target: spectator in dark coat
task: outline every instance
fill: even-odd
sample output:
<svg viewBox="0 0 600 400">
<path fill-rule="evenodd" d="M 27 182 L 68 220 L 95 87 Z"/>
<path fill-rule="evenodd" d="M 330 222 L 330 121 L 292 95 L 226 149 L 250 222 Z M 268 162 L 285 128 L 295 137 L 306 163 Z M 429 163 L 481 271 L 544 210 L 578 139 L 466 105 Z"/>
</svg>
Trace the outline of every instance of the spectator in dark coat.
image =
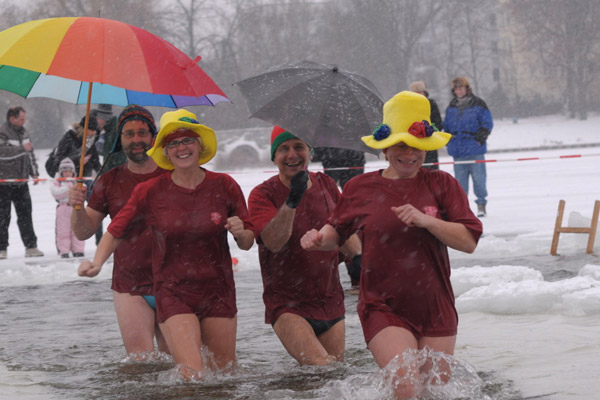
<svg viewBox="0 0 600 400">
<path fill-rule="evenodd" d="M 30 136 L 24 127 L 26 119 L 26 112 L 22 107 L 16 106 L 9 109 L 7 113 L 6 122 L 0 126 L 0 179 L 27 179 L 32 176 L 36 185 L 39 174 Z M 34 231 L 32 220 L 32 204 L 27 181 L 24 182 L 8 182 L 0 183 L 0 259 L 7 259 L 8 233 L 11 216 L 11 203 L 14 204 L 17 217 L 17 222 L 23 243 L 26 249 L 25 257 L 36 257 L 45 255 L 37 249 L 37 238 Z"/>
<path fill-rule="evenodd" d="M 314 151 L 313 161 L 321 161 L 326 174 L 332 178 L 338 185 L 342 189 L 349 180 L 354 177 L 364 173 L 365 158 L 364 153 L 359 151 L 339 148 L 327 147 L 316 147 Z"/>
<path fill-rule="evenodd" d="M 430 98 L 424 81 L 415 81 L 410 84 L 409 90 L 413 92 L 418 93 L 424 96 L 429 100 L 431 109 L 430 119 L 432 123 L 432 125 L 440 131 L 444 130 L 443 129 L 442 122 L 442 118 L 439 109 L 435 100 Z M 436 164 L 439 162 L 437 149 L 432 151 L 427 151 L 425 159 L 424 164 L 435 164 L 423 166 L 423 168 L 439 170 L 439 166 Z"/>
<path fill-rule="evenodd" d="M 98 124 L 96 118 L 90 115 L 88 125 L 87 139 L 85 144 L 83 144 L 83 136 L 85 121 L 84 116 L 79 123 L 74 123 L 71 128 L 65 134 L 57 146 L 56 155 L 56 160 L 62 160 L 67 157 L 71 159 L 75 166 L 78 177 L 82 145 L 86 146 L 83 170 L 83 177 L 92 178 L 96 175 L 99 170 L 101 165 L 99 155 L 95 145 L 98 138 Z M 92 179 L 84 181 L 90 191 Z"/>
</svg>

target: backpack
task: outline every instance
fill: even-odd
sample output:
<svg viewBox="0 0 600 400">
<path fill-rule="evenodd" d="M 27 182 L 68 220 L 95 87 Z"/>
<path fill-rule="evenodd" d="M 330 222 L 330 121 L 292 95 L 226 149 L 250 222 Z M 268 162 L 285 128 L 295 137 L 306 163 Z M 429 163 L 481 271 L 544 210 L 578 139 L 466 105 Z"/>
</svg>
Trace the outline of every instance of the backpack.
<svg viewBox="0 0 600 400">
<path fill-rule="evenodd" d="M 59 167 L 59 163 L 56 159 L 57 145 L 50 153 L 45 163 L 45 167 L 46 171 L 50 177 L 54 177 L 57 172 Z"/>
</svg>

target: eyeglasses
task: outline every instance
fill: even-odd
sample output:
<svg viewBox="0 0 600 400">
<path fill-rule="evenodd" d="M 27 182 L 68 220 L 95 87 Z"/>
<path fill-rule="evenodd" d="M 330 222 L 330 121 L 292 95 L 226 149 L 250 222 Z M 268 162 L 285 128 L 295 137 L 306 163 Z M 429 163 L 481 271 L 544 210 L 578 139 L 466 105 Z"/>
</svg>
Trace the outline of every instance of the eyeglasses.
<svg viewBox="0 0 600 400">
<path fill-rule="evenodd" d="M 181 143 L 185 146 L 191 145 L 197 141 L 197 138 L 191 137 L 186 137 L 179 140 L 174 140 L 170 142 L 165 145 L 166 148 L 173 149 L 177 148 Z"/>
<path fill-rule="evenodd" d="M 150 136 L 151 134 L 152 133 L 148 130 L 142 129 L 136 131 L 132 130 L 124 131 L 121 135 L 128 139 L 130 139 L 134 138 L 136 134 L 140 137 L 142 138 L 146 138 Z"/>
</svg>

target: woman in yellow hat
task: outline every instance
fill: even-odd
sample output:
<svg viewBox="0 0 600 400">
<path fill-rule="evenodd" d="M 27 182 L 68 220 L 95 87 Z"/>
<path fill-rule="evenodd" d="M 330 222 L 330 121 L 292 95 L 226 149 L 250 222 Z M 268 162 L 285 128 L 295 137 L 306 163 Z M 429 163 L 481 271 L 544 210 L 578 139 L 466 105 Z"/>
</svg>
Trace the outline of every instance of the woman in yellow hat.
<svg viewBox="0 0 600 400">
<path fill-rule="evenodd" d="M 208 171 L 200 166 L 214 157 L 217 147 L 216 135 L 212 129 L 199 123 L 194 114 L 183 109 L 163 114 L 160 123 L 161 128 L 151 149 L 147 152 L 161 168 L 172 171 L 137 185 L 126 206 L 115 216 L 98 246 L 92 265 L 99 267 L 115 249 L 133 221 L 140 216 L 145 216 L 153 233 L 152 265 L 157 312 L 157 318 L 174 360 L 185 379 L 200 378 L 205 369 L 229 369 L 234 366 L 237 316 L 232 265 L 227 236 L 228 231 L 233 235 L 239 248 L 246 250 L 253 246 L 254 234 L 245 228 L 243 220 L 247 217 L 247 208 L 243 194 L 238 184 L 229 175 Z M 204 364 L 201 349 L 205 345 L 210 353 L 208 366 Z"/>
<path fill-rule="evenodd" d="M 327 250 L 333 248 L 358 231 L 362 231 L 362 266 L 358 311 L 367 345 L 381 369 L 397 358 L 399 364 L 394 381 L 394 388 L 397 398 L 410 398 L 419 396 L 419 376 L 432 367 L 431 360 L 423 366 L 416 366 L 407 357 L 407 350 L 421 350 L 427 346 L 434 351 L 453 355 L 458 321 L 450 279 L 450 267 L 447 247 L 470 253 L 474 251 L 482 231 L 482 224 L 471 211 L 464 191 L 455 179 L 445 171 L 422 169 L 426 151 L 438 149 L 446 145 L 450 137 L 447 133 L 436 131 L 430 124 L 430 102 L 422 95 L 406 91 L 396 95 L 384 105 L 383 122 L 373 134 L 361 139 L 371 148 L 382 149 L 389 164 L 385 169 L 361 175 L 348 182 L 329 222 L 319 231 L 311 230 L 301 238 L 301 245 L 308 250 Z M 444 379 L 449 379 L 449 365 L 435 365 L 446 372 Z"/>
</svg>

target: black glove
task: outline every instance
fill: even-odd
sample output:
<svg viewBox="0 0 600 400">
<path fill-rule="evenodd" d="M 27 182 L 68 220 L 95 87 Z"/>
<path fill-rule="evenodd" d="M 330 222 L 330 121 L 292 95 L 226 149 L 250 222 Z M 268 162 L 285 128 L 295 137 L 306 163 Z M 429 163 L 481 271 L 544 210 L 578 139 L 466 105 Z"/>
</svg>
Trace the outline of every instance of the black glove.
<svg viewBox="0 0 600 400">
<path fill-rule="evenodd" d="M 476 141 L 481 145 L 483 145 L 486 141 L 489 135 L 490 135 L 490 131 L 484 128 L 480 128 L 474 135 Z"/>
<path fill-rule="evenodd" d="M 290 191 L 286 204 L 288 207 L 293 209 L 297 208 L 300 202 L 307 187 L 308 177 L 309 179 L 308 173 L 305 169 L 292 177 L 290 187 Z"/>
</svg>

